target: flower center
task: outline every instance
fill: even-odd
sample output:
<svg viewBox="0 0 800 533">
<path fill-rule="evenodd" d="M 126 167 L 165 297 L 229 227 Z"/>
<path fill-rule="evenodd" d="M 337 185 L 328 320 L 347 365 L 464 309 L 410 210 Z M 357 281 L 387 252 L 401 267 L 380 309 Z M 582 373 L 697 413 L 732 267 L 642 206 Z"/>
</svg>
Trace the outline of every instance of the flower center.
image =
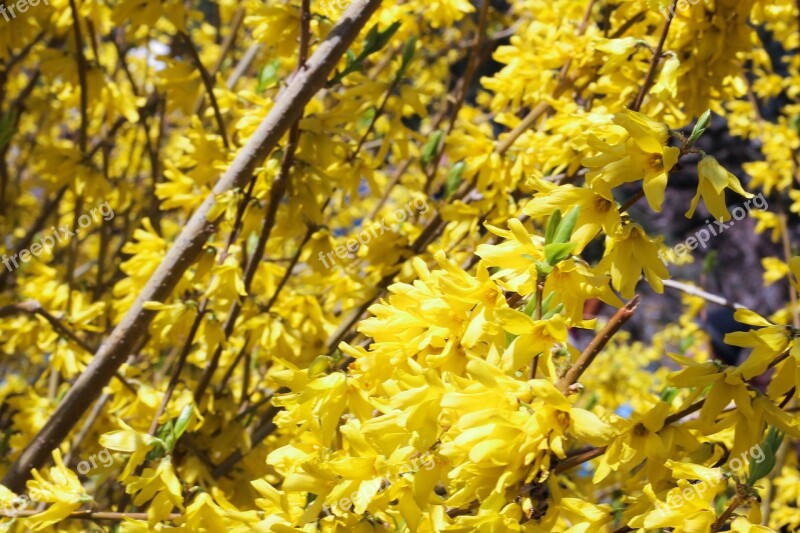
<svg viewBox="0 0 800 533">
<path fill-rule="evenodd" d="M 663 158 L 661 154 L 652 154 L 648 157 L 647 164 L 652 170 L 661 171 L 664 169 L 664 165 Z"/>
<path fill-rule="evenodd" d="M 607 213 L 612 205 L 610 201 L 598 195 L 594 200 L 594 207 L 598 212 L 603 213 Z"/>
</svg>

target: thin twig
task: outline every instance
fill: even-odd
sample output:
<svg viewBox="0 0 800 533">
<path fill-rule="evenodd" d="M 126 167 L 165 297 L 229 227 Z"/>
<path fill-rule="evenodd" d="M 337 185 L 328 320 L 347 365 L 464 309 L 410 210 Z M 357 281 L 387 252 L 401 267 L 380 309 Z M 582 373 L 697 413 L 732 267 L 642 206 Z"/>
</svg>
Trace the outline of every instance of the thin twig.
<svg viewBox="0 0 800 533">
<path fill-rule="evenodd" d="M 699 288 L 685 283 L 673 280 L 666 279 L 662 281 L 665 286 L 683 292 L 692 296 L 696 296 L 704 299 L 709 302 L 733 309 L 746 308 L 743 305 L 736 302 L 733 302 L 723 297 L 710 293 Z"/>
<path fill-rule="evenodd" d="M 719 531 L 727 522 L 739 506 L 746 500 L 739 491 L 730 501 L 729 505 L 711 526 L 710 531 L 715 532 Z"/>
<path fill-rule="evenodd" d="M 631 109 L 635 111 L 640 111 L 643 101 L 655 78 L 659 62 L 674 15 L 678 0 L 673 0 L 671 9 L 665 23 L 658 43 L 653 55 L 648 72 L 642 85 L 635 101 Z"/>
<path fill-rule="evenodd" d="M 64 458 L 64 465 L 70 466 L 78 453 L 80 446 L 86 437 L 105 406 L 111 398 L 112 394 L 104 393 L 98 400 L 76 436 L 71 443 L 70 448 L 67 454 Z"/>
<path fill-rule="evenodd" d="M 194 62 L 200 73 L 202 82 L 211 104 L 222 140 L 225 148 L 230 149 L 226 127 L 214 92 L 214 79 L 203 64 L 198 51 L 190 37 L 186 32 L 178 32 L 187 45 L 187 48 Z M 201 119 L 203 118 L 202 114 L 197 112 Z"/>
<path fill-rule="evenodd" d="M 83 42 L 79 15 L 75 0 L 69 0 L 72 16 L 78 68 L 78 73 L 80 88 L 80 114 L 81 118 L 79 134 L 79 145 L 82 155 L 86 156 L 88 129 L 88 97 L 87 66 L 85 57 L 83 51 Z"/>
<path fill-rule="evenodd" d="M 209 73 L 210 77 L 214 79 L 219 71 L 225 59 L 235 43 L 237 34 L 241 26 L 245 16 L 245 11 L 243 7 L 239 7 L 232 17 L 231 22 L 230 29 L 220 48 L 220 51 L 216 60 Z M 199 114 L 201 110 L 203 102 L 203 97 L 201 94 L 197 99 L 194 108 L 194 114 Z"/>
<path fill-rule="evenodd" d="M 247 71 L 260 50 L 262 45 L 259 43 L 254 43 L 247 49 L 237 64 L 233 72 L 227 80 L 226 85 L 228 89 L 233 89 L 236 83 Z"/>
<path fill-rule="evenodd" d="M 640 299 L 636 294 L 628 303 L 617 311 L 608 322 L 604 328 L 596 335 L 563 377 L 558 380 L 557 387 L 563 392 L 567 392 L 573 384 L 577 382 L 581 376 L 610 340 L 633 315 L 638 307 Z"/>
<path fill-rule="evenodd" d="M 100 511 L 83 510 L 85 511 L 75 511 L 66 516 L 65 519 L 97 520 L 112 521 L 120 521 L 128 519 L 144 521 L 148 520 L 148 514 L 144 512 L 137 512 L 127 513 Z M 0 511 L 0 517 L 9 518 L 23 518 L 34 517 L 42 512 L 38 510 L 22 510 L 13 512 Z M 171 521 L 179 519 L 183 515 L 176 513 L 171 513 L 164 519 Z"/>
</svg>

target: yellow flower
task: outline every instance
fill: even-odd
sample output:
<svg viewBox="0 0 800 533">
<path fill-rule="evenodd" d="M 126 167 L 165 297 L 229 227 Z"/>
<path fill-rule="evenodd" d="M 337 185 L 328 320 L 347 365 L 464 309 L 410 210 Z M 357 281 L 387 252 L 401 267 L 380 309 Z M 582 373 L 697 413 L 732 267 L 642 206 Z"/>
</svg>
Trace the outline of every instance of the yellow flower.
<svg viewBox="0 0 800 533">
<path fill-rule="evenodd" d="M 539 195 L 526 204 L 523 210 L 525 214 L 534 217 L 549 217 L 557 208 L 564 214 L 574 207 L 581 208 L 570 241 L 577 244 L 574 254 L 579 254 L 586 246 L 602 230 L 607 234 L 614 233 L 621 222 L 619 210 L 612 198 L 604 196 L 590 189 L 568 185 L 558 187 L 551 185 Z"/>
<path fill-rule="evenodd" d="M 642 273 L 655 291 L 661 293 L 663 289 L 662 279 L 668 278 L 669 274 L 663 262 L 659 257 L 659 243 L 650 239 L 639 225 L 635 223 L 629 223 L 620 227 L 616 233 L 609 235 L 606 239 L 606 254 L 597 266 L 602 271 L 610 271 L 612 286 L 626 298 L 632 297 Z"/>
<path fill-rule="evenodd" d="M 592 188 L 605 197 L 610 197 L 610 189 L 624 183 L 643 180 L 644 193 L 651 208 L 659 212 L 663 202 L 669 172 L 677 163 L 680 153 L 678 148 L 666 146 L 669 138 L 669 129 L 667 125 L 653 120 L 641 113 L 626 110 L 622 113 L 614 115 L 613 121 L 617 128 L 621 128 L 625 133 L 618 144 L 612 146 L 596 138 L 590 142 L 590 146 L 600 151 L 599 155 L 582 159 L 582 163 L 589 168 L 594 169 L 587 173 L 586 179 Z"/>
<path fill-rule="evenodd" d="M 564 319 L 559 313 L 547 320 L 535 320 L 524 313 L 511 309 L 502 309 L 497 311 L 496 316 L 501 327 L 507 332 L 516 336 L 504 352 L 501 361 L 501 368 L 508 372 L 513 372 L 528 364 L 538 354 L 544 353 L 546 358 L 538 363 L 546 368 L 547 375 L 555 376 L 555 372 L 550 363 L 550 352 L 557 344 L 566 342 L 567 334 Z"/>
<path fill-rule="evenodd" d="M 77 475 L 66 467 L 63 462 L 60 450 L 56 448 L 53 452 L 54 466 L 49 468 L 49 473 L 43 477 L 36 468 L 31 472 L 34 479 L 27 482 L 28 490 L 32 501 L 53 503 L 45 511 L 26 519 L 26 523 L 33 531 L 40 531 L 62 520 L 86 502 L 90 502 L 92 498 L 88 496 Z"/>
<path fill-rule="evenodd" d="M 128 494 L 135 494 L 133 501 L 135 505 L 140 506 L 149 501 L 150 502 L 147 512 L 149 525 L 152 525 L 166 519 L 175 507 L 182 511 L 184 510 L 181 484 L 173 471 L 172 462 L 168 456 L 159 460 L 155 468 L 146 468 L 140 477 L 132 476 L 125 489 Z"/>
<path fill-rule="evenodd" d="M 119 419 L 118 424 L 124 429 L 108 432 L 102 435 L 99 438 L 100 445 L 110 450 L 132 454 L 124 470 L 120 475 L 120 480 L 125 481 L 128 477 L 144 460 L 148 453 L 160 440 L 146 433 L 137 431 L 129 426 L 124 422 Z"/>
<path fill-rule="evenodd" d="M 752 348 L 750 355 L 737 369 L 745 379 L 749 379 L 764 372 L 769 364 L 785 350 L 790 347 L 791 337 L 789 329 L 785 326 L 774 324 L 752 311 L 745 309 L 738 309 L 733 317 L 738 321 L 759 328 L 746 331 L 742 331 L 725 334 L 724 343 L 746 348 Z"/>
<path fill-rule="evenodd" d="M 686 213 L 686 218 L 691 218 L 695 211 L 701 195 L 707 208 L 714 218 L 721 221 L 731 219 L 725 201 L 725 189 L 729 188 L 746 198 L 752 198 L 753 194 L 745 191 L 736 177 L 721 166 L 716 159 L 710 156 L 704 156 L 698 165 L 699 182 L 697 191 L 691 202 L 690 208 Z"/>
</svg>

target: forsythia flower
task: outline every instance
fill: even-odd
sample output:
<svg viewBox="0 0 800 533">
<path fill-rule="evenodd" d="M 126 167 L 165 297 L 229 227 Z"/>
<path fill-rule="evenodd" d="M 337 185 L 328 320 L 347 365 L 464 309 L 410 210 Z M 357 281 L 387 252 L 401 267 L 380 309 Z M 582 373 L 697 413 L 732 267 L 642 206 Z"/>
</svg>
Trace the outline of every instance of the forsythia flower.
<svg viewBox="0 0 800 533">
<path fill-rule="evenodd" d="M 728 187 L 745 198 L 752 198 L 753 194 L 746 192 L 742 187 L 738 179 L 720 165 L 714 157 L 704 155 L 698 165 L 699 182 L 697 192 L 693 198 L 689 209 L 686 213 L 686 217 L 690 218 L 694 213 L 701 195 L 707 208 L 714 218 L 722 221 L 731 219 L 725 201 L 725 191 Z"/>
<path fill-rule="evenodd" d="M 606 253 L 599 265 L 601 269 L 610 271 L 612 286 L 627 298 L 632 297 L 638 281 L 642 274 L 657 292 L 663 292 L 662 279 L 668 278 L 669 274 L 658 253 L 658 243 L 649 239 L 639 224 L 630 223 L 622 226 L 613 234 L 609 235 L 606 239 Z"/>
<path fill-rule="evenodd" d="M 592 169 L 586 177 L 591 187 L 604 196 L 608 196 L 610 188 L 629 182 L 642 180 L 642 186 L 650 207 L 656 211 L 660 211 L 664 198 L 668 174 L 678 161 L 680 152 L 678 148 L 666 146 L 669 136 L 669 129 L 667 125 L 653 120 L 642 113 L 628 110 L 613 116 L 614 127 L 624 130 L 627 135 L 618 135 L 617 144 L 609 145 L 596 138 L 590 142 L 591 147 L 601 152 L 598 156 L 584 158 L 583 164 Z"/>
<path fill-rule="evenodd" d="M 609 3 L 590 0 L 420 0 L 236 1 L 17 1 L 0 6 L 0 337 L 0 530 L 74 532 L 101 526 L 124 532 L 529 533 L 797 531 L 799 515 L 800 257 L 792 257 L 800 207 L 800 47 L 797 2 L 790 0 L 635 0 Z M 722 237 L 711 227 L 696 231 L 699 200 L 715 219 L 729 219 L 728 190 L 752 200 L 754 224 L 739 222 Z M 682 257 L 667 269 L 663 251 L 669 245 Z M 777 252 L 751 267 L 767 243 Z M 742 169 L 741 181 L 725 169 Z"/>
<path fill-rule="evenodd" d="M 75 473 L 66 468 L 59 450 L 54 450 L 53 455 L 55 466 L 49 468 L 49 472 L 45 477 L 35 469 L 32 473 L 33 479 L 27 485 L 33 501 L 51 503 L 47 510 L 27 519 L 27 525 L 35 531 L 42 530 L 62 520 L 85 503 L 93 500 L 87 494 L 78 477 Z"/>
</svg>

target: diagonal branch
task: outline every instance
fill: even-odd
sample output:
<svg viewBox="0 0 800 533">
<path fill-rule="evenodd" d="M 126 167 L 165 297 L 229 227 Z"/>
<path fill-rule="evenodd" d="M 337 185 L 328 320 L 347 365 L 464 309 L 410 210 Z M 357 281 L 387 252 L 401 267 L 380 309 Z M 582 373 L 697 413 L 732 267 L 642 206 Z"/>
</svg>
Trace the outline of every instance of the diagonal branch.
<svg viewBox="0 0 800 533">
<path fill-rule="evenodd" d="M 563 392 L 568 391 L 571 386 L 578 381 L 580 377 L 591 364 L 596 357 L 602 350 L 608 342 L 634 314 L 639 304 L 639 296 L 636 295 L 624 306 L 617 311 L 602 330 L 597 334 L 575 362 L 562 378 L 557 383 L 558 388 Z"/>
<path fill-rule="evenodd" d="M 99 396 L 104 386 L 123 363 L 134 344 L 146 331 L 155 313 L 144 309 L 145 302 L 166 300 L 187 269 L 195 260 L 207 239 L 215 232 L 218 220 L 209 220 L 209 216 L 219 196 L 242 187 L 291 126 L 300 116 L 305 106 L 322 87 L 342 56 L 380 4 L 380 0 L 365 0 L 352 3 L 338 23 L 316 50 L 304 69 L 299 70 L 277 100 L 273 107 L 218 182 L 214 189 L 188 221 L 162 262 L 152 275 L 124 317 L 100 347 L 91 363 L 63 399 L 45 425 L 6 473 L 1 484 L 16 492 L 22 490 L 32 468 L 41 467 L 55 448 L 64 440 L 90 404 Z"/>
<path fill-rule="evenodd" d="M 212 106 L 219 131 L 226 149 L 230 149 L 226 126 L 219 107 L 218 102 L 214 93 L 214 80 L 212 76 L 203 64 L 196 47 L 188 34 L 180 31 L 180 35 L 186 44 L 193 61 L 200 72 L 201 79 Z"/>
</svg>

